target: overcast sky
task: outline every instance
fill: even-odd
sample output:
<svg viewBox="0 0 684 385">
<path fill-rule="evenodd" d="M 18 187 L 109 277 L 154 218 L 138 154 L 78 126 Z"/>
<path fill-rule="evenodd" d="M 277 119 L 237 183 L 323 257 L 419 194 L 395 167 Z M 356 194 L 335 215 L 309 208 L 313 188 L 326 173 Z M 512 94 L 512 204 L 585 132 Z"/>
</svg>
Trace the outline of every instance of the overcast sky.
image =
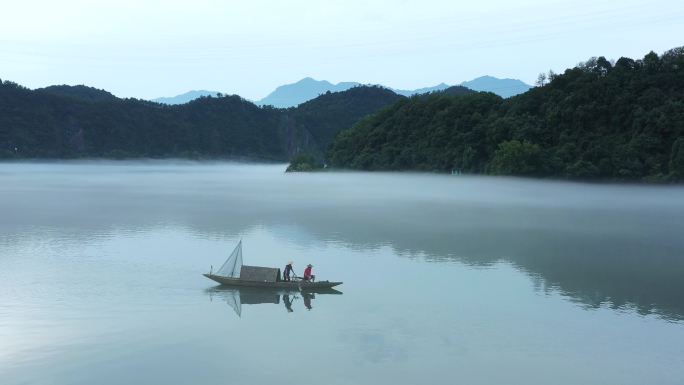
<svg viewBox="0 0 684 385">
<path fill-rule="evenodd" d="M 193 89 L 205 89 L 238 94 L 250 99 L 262 98 L 277 86 L 309 76 L 334 82 L 353 81 L 382 84 L 397 88 L 419 88 L 443 82 L 455 84 L 483 75 L 517 78 L 532 84 L 538 73 L 550 69 L 560 72 L 592 56 L 621 57 L 641 57 L 652 49 L 659 53 L 684 43 L 684 0 L 621 1 L 579 0 L 483 0 L 462 2 L 453 0 L 334 0 L 241 1 L 215 0 L 125 0 L 109 1 L 75 0 L 46 1 L 22 0 L 3 3 L 0 27 L 0 77 L 33 88 L 56 84 L 83 84 L 105 89 L 121 97 L 150 98 L 175 95 Z"/>
</svg>

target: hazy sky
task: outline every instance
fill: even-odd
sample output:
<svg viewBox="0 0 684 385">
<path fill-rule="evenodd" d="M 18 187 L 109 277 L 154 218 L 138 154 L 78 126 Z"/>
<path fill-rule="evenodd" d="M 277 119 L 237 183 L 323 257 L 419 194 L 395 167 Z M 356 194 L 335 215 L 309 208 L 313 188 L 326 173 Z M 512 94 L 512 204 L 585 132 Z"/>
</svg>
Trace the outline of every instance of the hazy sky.
<svg viewBox="0 0 684 385">
<path fill-rule="evenodd" d="M 616 59 L 622 56 L 641 57 L 650 50 L 660 52 L 684 44 L 684 0 L 621 1 L 579 0 L 485 0 L 471 1 L 411 0 L 269 1 L 171 0 L 159 1 L 128 0 L 106 1 L 80 0 L 23 0 L 3 2 L 0 26 L 0 77 L 33 88 L 54 84 L 83 84 L 106 89 L 121 97 L 149 98 L 174 95 L 193 89 L 206 89 L 238 94 L 251 99 L 259 99 L 279 85 L 296 81 L 306 76 L 333 81 L 353 81 L 382 84 L 397 88 L 418 88 L 443 82 L 454 84 L 483 75 L 518 78 L 532 84 L 538 73 L 551 69 L 560 72 L 592 56 L 602 55 Z"/>
</svg>

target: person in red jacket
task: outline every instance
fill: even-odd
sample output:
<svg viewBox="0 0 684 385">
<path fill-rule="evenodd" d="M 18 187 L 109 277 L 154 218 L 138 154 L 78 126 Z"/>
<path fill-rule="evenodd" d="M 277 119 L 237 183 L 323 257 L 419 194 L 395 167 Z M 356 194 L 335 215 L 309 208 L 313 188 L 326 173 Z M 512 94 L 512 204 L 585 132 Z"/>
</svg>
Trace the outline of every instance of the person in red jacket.
<svg viewBox="0 0 684 385">
<path fill-rule="evenodd" d="M 312 274 L 312 267 L 314 267 L 310 264 L 309 263 L 304 271 L 304 280 L 307 281 L 315 281 L 315 275 Z"/>
</svg>

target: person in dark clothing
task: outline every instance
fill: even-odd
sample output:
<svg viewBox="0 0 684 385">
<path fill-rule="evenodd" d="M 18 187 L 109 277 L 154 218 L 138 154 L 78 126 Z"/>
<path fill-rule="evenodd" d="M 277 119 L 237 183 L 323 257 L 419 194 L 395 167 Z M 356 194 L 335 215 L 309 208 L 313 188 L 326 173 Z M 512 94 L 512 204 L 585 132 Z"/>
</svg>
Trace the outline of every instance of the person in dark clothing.
<svg viewBox="0 0 684 385">
<path fill-rule="evenodd" d="M 293 272 L 293 262 L 291 261 L 285 266 L 284 273 L 284 281 L 289 281 L 291 280 L 290 277 Z"/>
</svg>

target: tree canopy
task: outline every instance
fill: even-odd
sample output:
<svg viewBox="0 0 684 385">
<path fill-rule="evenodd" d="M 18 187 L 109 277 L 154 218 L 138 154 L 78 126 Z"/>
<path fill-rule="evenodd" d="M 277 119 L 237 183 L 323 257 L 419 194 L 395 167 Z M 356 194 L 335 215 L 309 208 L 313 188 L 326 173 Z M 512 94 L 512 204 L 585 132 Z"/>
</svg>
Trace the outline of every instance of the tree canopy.
<svg viewBox="0 0 684 385">
<path fill-rule="evenodd" d="M 247 158 L 284 161 L 301 151 L 315 153 L 322 162 L 324 150 L 339 131 L 349 127 L 360 118 L 394 102 L 401 97 L 384 88 L 359 86 L 343 92 L 325 94 L 296 108 L 278 109 L 271 107 L 260 107 L 238 96 L 203 97 L 185 104 L 170 106 L 137 99 L 120 99 L 105 91 L 83 86 L 53 86 L 41 89 L 31 90 L 9 81 L 0 82 L 0 158 L 152 157 L 227 158 Z"/>
<path fill-rule="evenodd" d="M 621 58 L 613 64 L 603 57 L 593 58 L 560 74 L 550 73 L 540 85 L 523 94 L 507 99 L 486 93 L 457 96 L 439 95 L 406 99 L 363 119 L 337 136 L 328 153 L 328 161 L 333 167 L 373 170 L 419 170 L 442 171 L 458 170 L 463 172 L 584 179 L 641 180 L 684 180 L 684 48 L 676 48 L 659 56 L 652 52 L 639 60 Z"/>
</svg>

